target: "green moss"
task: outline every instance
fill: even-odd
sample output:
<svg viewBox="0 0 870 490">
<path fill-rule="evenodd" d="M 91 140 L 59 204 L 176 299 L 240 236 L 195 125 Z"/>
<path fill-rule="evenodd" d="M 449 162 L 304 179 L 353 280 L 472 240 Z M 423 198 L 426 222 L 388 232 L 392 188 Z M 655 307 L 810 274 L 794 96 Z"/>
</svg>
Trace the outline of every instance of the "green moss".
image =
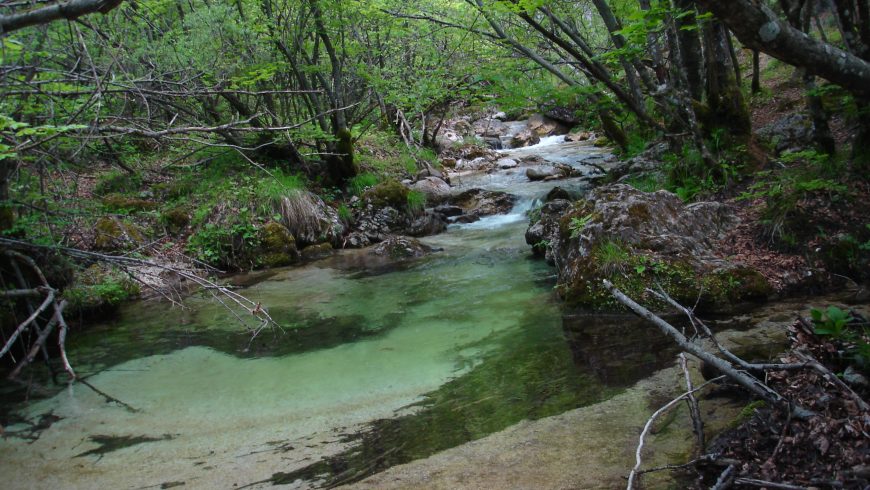
<svg viewBox="0 0 870 490">
<path fill-rule="evenodd" d="M 109 211 L 116 212 L 142 211 L 155 209 L 157 207 L 157 203 L 152 201 L 136 198 L 127 197 L 119 194 L 114 193 L 106 196 L 101 200 L 104 206 Z"/>
<path fill-rule="evenodd" d="M 114 171 L 100 177 L 94 189 L 94 194 L 99 195 L 104 195 L 112 193 L 121 193 L 130 192 L 138 189 L 143 184 L 139 175 L 122 172 Z"/>
<path fill-rule="evenodd" d="M 331 244 L 327 243 L 318 244 L 309 246 L 302 250 L 302 259 L 307 261 L 310 260 L 315 260 L 321 258 L 326 257 L 332 254 L 333 248 Z"/>
<path fill-rule="evenodd" d="M 145 237 L 142 231 L 135 225 L 114 217 L 103 217 L 96 222 L 95 227 L 95 232 L 94 245 L 96 249 L 109 251 L 129 249 L 138 246 L 145 242 Z"/>
<path fill-rule="evenodd" d="M 299 254 L 296 247 L 295 239 L 288 229 L 282 224 L 275 222 L 269 222 L 260 229 L 260 260 L 262 264 L 267 267 L 276 267 L 289 265 L 299 260 Z"/>
<path fill-rule="evenodd" d="M 160 224 L 163 225 L 169 235 L 179 235 L 190 223 L 191 219 L 187 210 L 183 207 L 176 207 L 163 212 L 160 216 L 159 219 Z"/>
<path fill-rule="evenodd" d="M 84 314 L 113 310 L 121 303 L 139 294 L 140 290 L 138 284 L 127 275 L 122 272 L 104 265 L 95 264 L 82 271 L 76 278 L 72 286 L 63 292 L 63 298 L 68 301 L 68 311 L 73 313 Z"/>
<path fill-rule="evenodd" d="M 389 206 L 398 209 L 402 209 L 407 205 L 408 201 L 409 189 L 396 180 L 389 180 L 379 184 L 365 193 L 365 197 L 373 204 L 377 206 Z"/>
</svg>

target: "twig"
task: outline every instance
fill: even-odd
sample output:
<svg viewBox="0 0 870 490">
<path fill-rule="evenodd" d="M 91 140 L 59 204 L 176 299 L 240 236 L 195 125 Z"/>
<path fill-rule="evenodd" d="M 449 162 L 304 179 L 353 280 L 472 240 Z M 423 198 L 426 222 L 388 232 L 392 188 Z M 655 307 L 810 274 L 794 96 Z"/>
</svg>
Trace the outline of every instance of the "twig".
<svg viewBox="0 0 870 490">
<path fill-rule="evenodd" d="M 712 383 L 725 378 L 724 375 L 708 381 L 693 390 L 687 392 L 682 394 L 657 410 L 649 419 L 645 425 L 641 433 L 636 451 L 636 464 L 629 474 L 627 490 L 632 490 L 634 487 L 634 481 L 637 475 L 642 462 L 642 451 L 644 444 L 644 440 L 652 425 L 655 420 L 673 406 L 685 399 L 691 394 L 700 390 Z"/>
<path fill-rule="evenodd" d="M 733 473 L 736 467 L 734 464 L 731 464 L 722 472 L 713 487 L 711 487 L 711 490 L 722 490 L 726 489 L 730 487 L 733 481 L 734 476 Z"/>
<path fill-rule="evenodd" d="M 693 388 L 693 384 L 691 378 L 687 365 L 687 361 L 684 353 L 679 353 L 679 360 L 680 366 L 683 371 L 687 389 L 689 393 L 687 397 L 687 402 L 692 420 L 693 428 L 697 438 L 698 444 L 697 454 L 703 454 L 705 449 L 705 441 L 704 428 L 699 406 L 698 401 L 692 392 Z"/>
<path fill-rule="evenodd" d="M 773 489 L 790 490 L 807 490 L 807 487 L 799 486 L 786 483 L 779 483 L 755 479 L 743 478 L 738 478 L 733 481 L 738 485 L 744 485 L 756 487 L 764 487 Z"/>
</svg>

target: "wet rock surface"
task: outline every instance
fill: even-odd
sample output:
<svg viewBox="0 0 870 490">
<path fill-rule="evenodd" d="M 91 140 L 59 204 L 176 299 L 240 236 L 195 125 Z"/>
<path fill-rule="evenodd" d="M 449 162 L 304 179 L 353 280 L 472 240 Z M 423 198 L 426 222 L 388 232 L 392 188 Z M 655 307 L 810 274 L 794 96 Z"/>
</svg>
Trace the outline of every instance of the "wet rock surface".
<svg viewBox="0 0 870 490">
<path fill-rule="evenodd" d="M 405 236 L 392 236 L 371 248 L 369 253 L 381 257 L 387 257 L 393 259 L 405 259 L 422 257 L 436 250 L 431 247 L 422 243 L 418 240 L 414 238 Z"/>
<path fill-rule="evenodd" d="M 512 209 L 517 200 L 516 196 L 504 192 L 496 191 L 490 191 L 479 189 L 472 189 L 461 193 L 449 199 L 450 208 L 443 208 L 454 214 L 457 208 L 462 211 L 461 215 L 453 214 L 456 222 L 467 223 L 478 221 L 481 217 L 507 213 Z"/>
<path fill-rule="evenodd" d="M 645 193 L 627 185 L 615 184 L 592 190 L 584 199 L 574 202 L 558 198 L 543 205 L 536 219 L 527 230 L 526 239 L 536 253 L 556 265 L 559 278 L 559 291 L 569 304 L 596 309 L 610 309 L 616 306 L 600 285 L 602 279 L 609 279 L 629 294 L 646 298 L 645 287 L 661 284 L 674 298 L 695 304 L 700 293 L 700 306 L 715 309 L 739 302 L 766 299 L 772 290 L 766 279 L 755 270 L 729 262 L 716 254 L 717 243 L 738 221 L 732 209 L 718 202 L 703 202 L 686 205 L 675 195 L 664 191 Z"/>
</svg>

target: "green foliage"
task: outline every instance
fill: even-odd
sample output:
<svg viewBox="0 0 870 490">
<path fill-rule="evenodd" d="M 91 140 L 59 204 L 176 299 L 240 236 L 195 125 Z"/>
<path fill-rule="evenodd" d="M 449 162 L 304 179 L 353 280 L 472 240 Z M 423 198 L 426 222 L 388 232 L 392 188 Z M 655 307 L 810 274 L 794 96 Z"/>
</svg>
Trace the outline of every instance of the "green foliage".
<svg viewBox="0 0 870 490">
<path fill-rule="evenodd" d="M 353 215 L 349 207 L 343 203 L 339 205 L 337 211 L 338 215 L 341 220 L 346 223 L 353 221 Z"/>
<path fill-rule="evenodd" d="M 194 254 L 196 258 L 204 262 L 217 267 L 252 267 L 257 265 L 256 252 L 260 239 L 257 229 L 250 223 L 237 223 L 229 226 L 207 223 L 190 237 L 188 244 L 188 251 Z"/>
<path fill-rule="evenodd" d="M 688 144 L 683 147 L 680 155 L 668 154 L 664 155 L 666 180 L 665 187 L 676 194 L 684 201 L 688 202 L 694 200 L 697 195 L 702 193 L 719 191 L 741 178 L 745 167 L 743 163 L 745 150 L 744 146 L 728 147 L 721 138 L 722 132 L 714 132 L 709 142 L 710 149 L 717 151 L 716 164 L 710 165 L 704 161 L 699 150 Z"/>
<path fill-rule="evenodd" d="M 411 214 L 416 214 L 423 211 L 425 207 L 426 203 L 426 195 L 419 191 L 411 190 L 407 195 L 407 208 Z"/>
<path fill-rule="evenodd" d="M 824 311 L 814 308 L 811 311 L 812 320 L 815 326 L 814 332 L 819 335 L 829 335 L 838 339 L 843 336 L 845 327 L 852 319 L 851 315 L 847 312 L 835 306 L 830 306 Z"/>
<path fill-rule="evenodd" d="M 362 195 L 365 190 L 378 184 L 380 180 L 377 175 L 369 172 L 362 173 L 352 178 L 349 182 L 348 187 L 352 194 L 358 196 Z"/>
<path fill-rule="evenodd" d="M 811 318 L 814 325 L 814 332 L 818 335 L 828 337 L 839 343 L 846 353 L 846 357 L 856 362 L 862 369 L 867 370 L 870 365 L 870 328 L 865 324 L 855 324 L 854 319 L 850 313 L 835 306 L 829 306 L 823 311 L 815 308 L 811 309 Z"/>
<path fill-rule="evenodd" d="M 762 216 L 771 238 L 782 240 L 785 244 L 794 245 L 796 231 L 805 225 L 801 223 L 792 223 L 792 217 L 797 211 L 799 201 L 815 195 L 821 195 L 830 201 L 835 202 L 848 198 L 848 187 L 840 181 L 845 174 L 845 164 L 841 161 L 825 154 L 812 151 L 803 151 L 782 156 L 781 163 L 791 165 L 777 172 L 767 171 L 756 173 L 757 179 L 739 198 L 746 200 L 762 198 L 765 202 Z"/>
<path fill-rule="evenodd" d="M 130 193 L 139 189 L 142 184 L 141 176 L 137 174 L 132 174 L 125 172 L 114 171 L 101 175 L 98 180 L 94 189 L 95 195 L 105 195 L 113 193 L 120 194 Z"/>
<path fill-rule="evenodd" d="M 645 174 L 633 176 L 626 179 L 625 183 L 643 192 L 653 192 L 664 189 L 664 180 L 660 174 L 654 173 L 645 173 Z"/>
<path fill-rule="evenodd" d="M 581 217 L 572 216 L 570 220 L 569 228 L 571 233 L 570 234 L 570 239 L 575 239 L 579 237 L 582 233 L 588 223 L 591 222 L 594 217 L 594 213 L 590 213 Z"/>
<path fill-rule="evenodd" d="M 69 312 L 87 313 L 100 310 L 113 309 L 123 302 L 139 294 L 139 286 L 134 280 L 124 273 L 116 269 L 97 265 L 93 265 L 79 273 L 74 284 L 63 292 L 63 298 L 69 302 Z"/>
</svg>

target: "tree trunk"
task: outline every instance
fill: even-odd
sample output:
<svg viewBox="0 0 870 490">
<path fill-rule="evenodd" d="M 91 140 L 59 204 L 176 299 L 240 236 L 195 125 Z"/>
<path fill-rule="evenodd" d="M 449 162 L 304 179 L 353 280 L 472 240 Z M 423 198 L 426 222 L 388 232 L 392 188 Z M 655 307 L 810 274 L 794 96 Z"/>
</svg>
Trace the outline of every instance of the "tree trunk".
<svg viewBox="0 0 870 490">
<path fill-rule="evenodd" d="M 715 21 L 705 24 L 702 30 L 705 52 L 707 81 L 706 86 L 706 100 L 708 107 L 708 113 L 702 118 L 702 122 L 708 132 L 718 128 L 724 129 L 731 135 L 741 137 L 748 137 L 751 132 L 751 125 L 748 108 L 736 79 L 727 40 L 728 33 L 726 27 L 720 22 Z"/>
<path fill-rule="evenodd" d="M 760 77 L 760 54 L 757 49 L 752 51 L 752 61 L 753 71 L 751 88 L 752 94 L 757 94 L 761 92 Z"/>
<path fill-rule="evenodd" d="M 813 73 L 843 87 L 857 96 L 864 98 L 870 96 L 870 63 L 856 55 L 842 50 L 829 44 L 813 39 L 779 19 L 770 9 L 751 0 L 733 0 L 726 2 L 711 0 L 694 0 L 697 4 L 711 11 L 730 28 L 745 46 L 762 51 L 787 63 L 809 69 Z"/>
<path fill-rule="evenodd" d="M 704 85 L 702 48 L 694 6 L 692 0 L 675 0 L 674 4 L 678 9 L 690 13 L 676 20 L 677 28 L 677 37 L 682 55 L 682 68 L 687 80 L 689 92 L 694 100 L 701 101 L 703 97 Z"/>
</svg>

